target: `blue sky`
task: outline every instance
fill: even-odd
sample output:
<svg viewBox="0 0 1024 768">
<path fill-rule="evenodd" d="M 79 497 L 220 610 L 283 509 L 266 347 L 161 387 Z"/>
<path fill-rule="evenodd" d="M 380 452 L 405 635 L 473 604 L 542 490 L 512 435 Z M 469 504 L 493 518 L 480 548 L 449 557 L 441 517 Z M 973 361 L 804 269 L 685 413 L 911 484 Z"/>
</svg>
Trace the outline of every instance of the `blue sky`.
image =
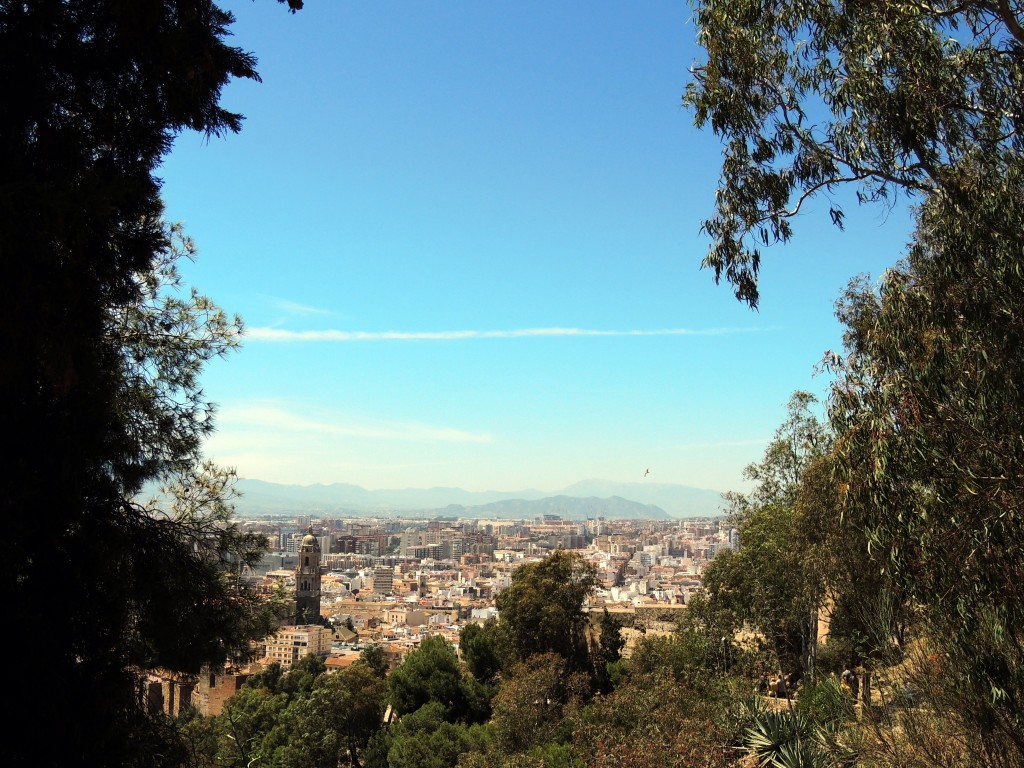
<svg viewBox="0 0 1024 768">
<path fill-rule="evenodd" d="M 811 374 L 824 352 L 841 344 L 832 304 L 852 275 L 879 272 L 898 258 L 910 227 L 905 212 L 847 206 L 847 232 L 831 229 L 824 200 L 805 208 L 792 243 L 765 252 L 760 312 L 750 311 L 699 267 L 707 246 L 699 225 L 711 212 L 720 164 L 719 140 L 696 129 L 680 103 L 692 63 L 702 59 L 688 5 L 682 2 L 352 3 L 312 0 L 294 17 L 275 1 L 225 3 L 236 15 L 233 43 L 258 55 L 263 83 L 237 82 L 225 89 L 223 104 L 247 116 L 242 133 L 222 139 L 181 135 L 161 171 L 168 219 L 182 221 L 200 249 L 199 261 L 184 266 L 185 280 L 246 321 L 242 352 L 211 364 L 202 379 L 208 396 L 219 404 L 218 428 L 206 452 L 244 477 L 299 484 L 345 482 L 373 488 L 456 486 L 472 490 L 557 489 L 586 478 L 657 481 L 723 490 L 743 487 L 741 468 L 760 456 L 795 388 L 824 393 L 827 381 Z"/>
</svg>

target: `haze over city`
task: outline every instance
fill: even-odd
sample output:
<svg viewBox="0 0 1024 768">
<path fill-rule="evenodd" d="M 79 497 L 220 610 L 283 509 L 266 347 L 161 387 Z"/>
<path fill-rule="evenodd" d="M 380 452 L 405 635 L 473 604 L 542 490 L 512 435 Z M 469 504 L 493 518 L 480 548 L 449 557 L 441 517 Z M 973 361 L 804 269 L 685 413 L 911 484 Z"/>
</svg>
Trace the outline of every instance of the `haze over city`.
<svg viewBox="0 0 1024 768">
<path fill-rule="evenodd" d="M 454 486 L 472 490 L 556 489 L 589 478 L 668 483 L 723 490 L 743 487 L 742 467 L 759 458 L 795 388 L 823 394 L 828 383 L 812 367 L 842 340 L 831 307 L 850 277 L 861 272 L 879 273 L 899 256 L 909 228 L 905 209 L 860 209 L 846 197 L 847 232 L 832 228 L 824 197 L 808 206 L 791 245 L 771 250 L 764 266 L 759 312 L 750 311 L 699 267 L 707 246 L 700 222 L 712 213 L 721 149 L 711 132 L 698 133 L 679 101 L 699 52 L 686 3 L 353 4 L 315 3 L 285 19 L 276 3 L 233 2 L 237 43 L 257 53 L 262 83 L 235 81 L 225 90 L 223 105 L 246 116 L 243 132 L 224 139 L 182 135 L 160 171 L 169 220 L 181 220 L 199 248 L 199 261 L 184 267 L 186 281 L 247 322 L 244 348 L 204 372 L 206 394 L 221 406 L 207 454 L 246 477 L 295 484 L 346 482 L 370 488 Z"/>
</svg>

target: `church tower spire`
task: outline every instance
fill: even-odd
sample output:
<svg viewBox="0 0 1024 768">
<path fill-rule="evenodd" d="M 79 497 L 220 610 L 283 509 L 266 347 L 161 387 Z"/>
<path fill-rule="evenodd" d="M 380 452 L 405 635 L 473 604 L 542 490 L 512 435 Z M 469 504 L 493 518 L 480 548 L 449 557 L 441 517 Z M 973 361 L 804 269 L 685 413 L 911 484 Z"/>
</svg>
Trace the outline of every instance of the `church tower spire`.
<svg viewBox="0 0 1024 768">
<path fill-rule="evenodd" d="M 310 524 L 307 534 L 302 539 L 296 571 L 296 623 L 310 623 L 319 621 L 321 601 L 321 579 L 320 566 L 321 550 L 319 542 Z"/>
</svg>

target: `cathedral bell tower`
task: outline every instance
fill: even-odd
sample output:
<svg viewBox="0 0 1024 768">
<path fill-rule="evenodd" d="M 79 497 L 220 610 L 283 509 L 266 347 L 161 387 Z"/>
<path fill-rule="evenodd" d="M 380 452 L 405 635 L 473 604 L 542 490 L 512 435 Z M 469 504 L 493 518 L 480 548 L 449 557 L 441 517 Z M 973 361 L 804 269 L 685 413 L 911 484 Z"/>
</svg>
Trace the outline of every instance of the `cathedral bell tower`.
<svg viewBox="0 0 1024 768">
<path fill-rule="evenodd" d="M 313 534 L 312 525 L 301 542 L 296 573 L 296 624 L 319 623 L 321 600 L 321 580 L 320 565 L 321 551 L 318 539 Z"/>
</svg>

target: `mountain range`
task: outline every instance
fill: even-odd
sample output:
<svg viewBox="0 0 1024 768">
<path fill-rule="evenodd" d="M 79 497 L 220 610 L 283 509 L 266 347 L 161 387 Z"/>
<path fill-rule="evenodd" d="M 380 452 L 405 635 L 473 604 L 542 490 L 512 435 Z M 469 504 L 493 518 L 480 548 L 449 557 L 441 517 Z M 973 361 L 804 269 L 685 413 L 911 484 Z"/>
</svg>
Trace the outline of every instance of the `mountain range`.
<svg viewBox="0 0 1024 768">
<path fill-rule="evenodd" d="M 273 483 L 255 479 L 240 479 L 236 488 L 242 495 L 235 503 L 238 514 L 245 517 L 280 515 L 344 516 L 414 514 L 429 516 L 497 518 L 529 518 L 554 513 L 569 519 L 584 519 L 589 517 L 624 518 L 705 517 L 721 514 L 721 495 L 719 491 L 674 484 L 642 483 L 622 483 L 600 480 L 585 480 L 553 492 L 530 489 L 518 491 L 468 491 L 458 488 L 368 490 L 356 485 L 341 483 L 302 486 Z"/>
</svg>

